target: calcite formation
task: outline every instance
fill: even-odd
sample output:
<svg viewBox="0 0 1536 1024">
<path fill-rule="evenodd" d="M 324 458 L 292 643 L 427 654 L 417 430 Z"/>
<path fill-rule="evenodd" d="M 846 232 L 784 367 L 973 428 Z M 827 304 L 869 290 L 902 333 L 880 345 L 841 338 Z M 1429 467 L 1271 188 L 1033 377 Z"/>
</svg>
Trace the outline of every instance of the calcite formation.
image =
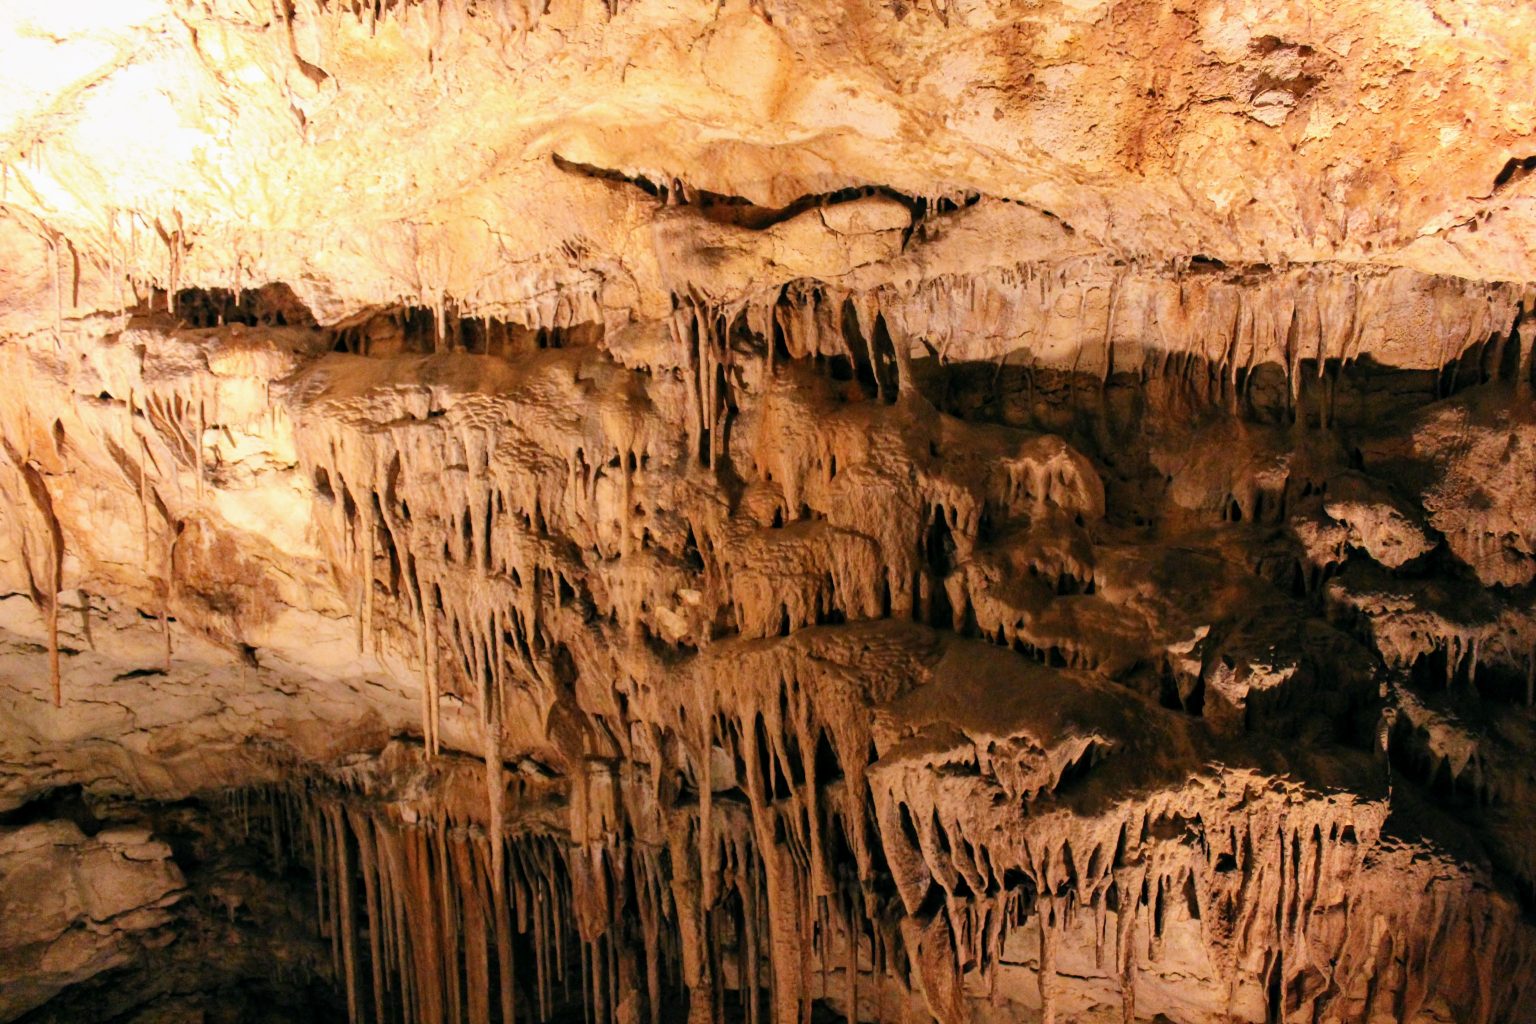
<svg viewBox="0 0 1536 1024">
<path fill-rule="evenodd" d="M 1536 711 L 1536 105 L 1536 14 L 1491 3 L 990 2 L 213 0 L 21 3 L 0 10 L 0 1020 L 595 1022 L 1250 1022 L 1496 1024 L 1536 1019 Z"/>
</svg>

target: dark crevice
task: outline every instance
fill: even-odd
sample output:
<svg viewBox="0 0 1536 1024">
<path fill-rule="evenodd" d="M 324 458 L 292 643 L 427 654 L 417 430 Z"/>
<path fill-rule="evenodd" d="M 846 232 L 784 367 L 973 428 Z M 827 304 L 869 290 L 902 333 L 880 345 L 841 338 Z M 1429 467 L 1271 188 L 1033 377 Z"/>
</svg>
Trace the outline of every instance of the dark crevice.
<svg viewBox="0 0 1536 1024">
<path fill-rule="evenodd" d="M 95 836 L 103 826 L 85 799 L 82 787 L 78 783 L 49 790 L 10 811 L 0 813 L 0 828 L 14 829 L 54 820 L 66 820 L 72 822 L 87 836 Z"/>
<path fill-rule="evenodd" d="M 645 176 L 584 164 L 555 154 L 551 157 L 558 168 L 569 173 L 632 186 L 669 205 L 695 207 L 707 219 L 753 230 L 762 230 L 791 219 L 811 210 L 878 196 L 901 203 L 919 220 L 926 207 L 926 200 L 906 195 L 888 187 L 875 185 L 851 186 L 828 192 L 802 196 L 781 207 L 758 206 L 745 197 L 714 192 L 696 188 L 678 179 L 655 181 Z M 956 208 L 951 201 L 948 208 Z"/>
<path fill-rule="evenodd" d="M 1510 157 L 1495 177 L 1491 192 L 1496 193 L 1522 179 L 1536 169 L 1536 153 L 1523 157 Z"/>
</svg>

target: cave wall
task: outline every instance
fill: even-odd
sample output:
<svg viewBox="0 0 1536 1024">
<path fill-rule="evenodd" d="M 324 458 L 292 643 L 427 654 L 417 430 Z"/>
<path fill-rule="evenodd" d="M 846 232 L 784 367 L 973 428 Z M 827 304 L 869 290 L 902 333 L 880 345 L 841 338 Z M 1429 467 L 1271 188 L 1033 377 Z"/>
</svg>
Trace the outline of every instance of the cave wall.
<svg viewBox="0 0 1536 1024">
<path fill-rule="evenodd" d="M 1 21 L 17 87 L 0 108 L 0 688 L 0 1019 L 228 1019 L 717 1021 L 1521 1021 L 1534 1017 L 1530 758 L 1536 690 L 1536 373 L 1531 318 L 1530 15 L 1467 2 L 1449 14 L 1407 3 L 1229 10 L 1222 5 L 751 4 L 145 3 L 84 16 L 23 3 Z"/>
</svg>

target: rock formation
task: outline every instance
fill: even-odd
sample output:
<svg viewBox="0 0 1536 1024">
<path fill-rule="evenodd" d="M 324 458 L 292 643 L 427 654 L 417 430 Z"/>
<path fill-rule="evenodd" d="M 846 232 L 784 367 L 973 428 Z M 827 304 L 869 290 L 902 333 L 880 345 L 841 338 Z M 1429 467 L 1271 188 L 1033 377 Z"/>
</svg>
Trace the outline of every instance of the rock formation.
<svg viewBox="0 0 1536 1024">
<path fill-rule="evenodd" d="M 0 1020 L 517 1022 L 1110 1021 L 1498 1024 L 1536 1019 L 1536 330 L 1536 13 L 1480 0 L 1335 3 L 685 0 L 164 0 L 71 4 L 18 0 L 0 17 Z"/>
</svg>

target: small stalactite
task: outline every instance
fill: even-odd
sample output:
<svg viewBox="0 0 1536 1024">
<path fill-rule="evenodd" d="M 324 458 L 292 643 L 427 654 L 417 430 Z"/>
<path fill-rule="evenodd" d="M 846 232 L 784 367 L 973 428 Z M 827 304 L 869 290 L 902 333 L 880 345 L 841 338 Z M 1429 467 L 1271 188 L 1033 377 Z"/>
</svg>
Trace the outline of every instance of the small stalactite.
<svg viewBox="0 0 1536 1024">
<path fill-rule="evenodd" d="M 206 434 L 206 411 L 204 402 L 200 399 L 197 408 L 196 435 L 194 443 L 194 468 L 196 476 L 195 492 L 199 504 L 203 502 L 205 484 L 204 441 Z"/>
<path fill-rule="evenodd" d="M 181 523 L 166 517 L 165 525 L 164 559 L 162 565 L 162 577 L 163 589 L 159 619 L 163 642 L 163 668 L 166 673 L 170 673 L 173 654 L 172 632 L 170 626 L 170 610 L 174 587 L 174 564 L 176 543 L 181 529 Z"/>
<path fill-rule="evenodd" d="M 59 266 L 58 237 L 50 232 L 46 239 L 50 272 L 53 312 L 53 332 L 56 346 L 62 347 L 63 342 L 62 311 L 62 291 Z"/>
<path fill-rule="evenodd" d="M 63 565 L 65 550 L 62 525 L 56 514 L 47 483 L 39 467 L 33 460 L 24 457 L 5 439 L 4 451 L 21 475 L 31 502 L 43 522 L 48 542 L 48 592 L 42 593 L 34 581 L 31 585 L 33 603 L 41 607 L 46 619 L 50 689 L 51 701 L 55 707 L 62 707 L 62 688 L 60 654 L 58 637 L 59 595 L 62 587 Z"/>
</svg>

